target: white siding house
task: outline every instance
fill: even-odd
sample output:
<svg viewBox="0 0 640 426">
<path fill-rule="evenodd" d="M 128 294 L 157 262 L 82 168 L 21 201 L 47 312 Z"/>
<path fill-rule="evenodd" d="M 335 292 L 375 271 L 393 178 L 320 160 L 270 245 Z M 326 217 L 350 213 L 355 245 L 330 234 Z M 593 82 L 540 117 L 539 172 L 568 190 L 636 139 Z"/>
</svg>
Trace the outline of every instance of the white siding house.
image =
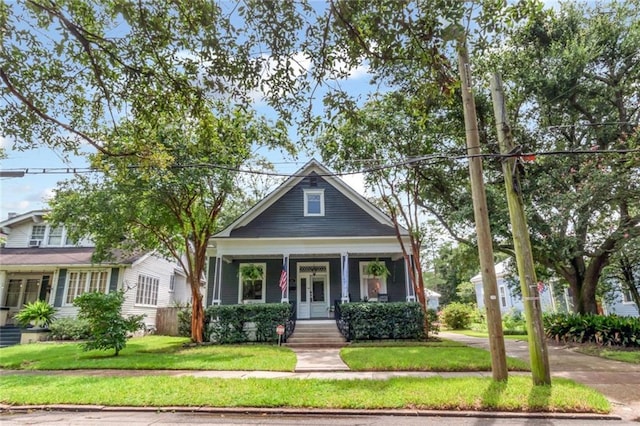
<svg viewBox="0 0 640 426">
<path fill-rule="evenodd" d="M 183 273 L 179 271 L 176 263 L 151 253 L 132 255 L 116 255 L 115 260 L 108 263 L 94 264 L 91 258 L 94 251 L 94 245 L 88 240 L 76 243 L 68 239 L 64 227 L 54 228 L 46 222 L 46 211 L 34 211 L 19 215 L 13 215 L 0 223 L 0 227 L 5 237 L 4 245 L 0 249 L 0 309 L 4 323 L 13 324 L 12 317 L 27 303 L 42 299 L 57 307 L 57 317 L 73 317 L 78 313 L 72 301 L 83 292 L 96 291 L 107 293 L 121 289 L 125 291 L 124 315 L 145 314 L 144 321 L 147 327 L 155 327 L 156 313 L 157 308 L 188 302 L 189 298 Z"/>
</svg>

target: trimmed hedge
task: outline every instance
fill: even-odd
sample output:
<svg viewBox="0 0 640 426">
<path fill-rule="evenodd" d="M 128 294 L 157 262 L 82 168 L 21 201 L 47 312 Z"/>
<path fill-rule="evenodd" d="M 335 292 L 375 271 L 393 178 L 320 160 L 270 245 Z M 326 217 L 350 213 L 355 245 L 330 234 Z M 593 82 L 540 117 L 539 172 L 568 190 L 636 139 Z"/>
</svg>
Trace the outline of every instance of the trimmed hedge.
<svg viewBox="0 0 640 426">
<path fill-rule="evenodd" d="M 276 332 L 277 325 L 285 325 L 285 329 L 289 329 L 289 332 L 285 331 L 286 336 L 291 332 L 292 326 L 290 319 L 292 308 L 292 304 L 277 303 L 267 304 L 227 305 L 208 307 L 205 312 L 205 339 L 216 343 L 225 344 L 244 343 L 250 341 L 272 343 L 278 343 L 278 336 Z M 246 326 L 253 322 L 255 333 L 250 333 Z"/>
<path fill-rule="evenodd" d="M 560 313 L 558 314 L 548 314 L 543 317 L 545 332 L 548 337 L 557 341 L 581 343 L 591 343 L 603 346 L 640 347 L 640 318 L 611 315 L 606 316 L 589 314 L 585 315 Z"/>
<path fill-rule="evenodd" d="M 393 303 L 363 303 L 347 303 L 339 305 L 342 325 L 341 329 L 348 341 L 395 339 L 412 339 L 416 340 L 424 338 L 423 321 L 423 313 L 420 305 L 416 303 L 397 302 Z M 431 324 L 434 324 L 435 313 L 431 313 Z"/>
</svg>

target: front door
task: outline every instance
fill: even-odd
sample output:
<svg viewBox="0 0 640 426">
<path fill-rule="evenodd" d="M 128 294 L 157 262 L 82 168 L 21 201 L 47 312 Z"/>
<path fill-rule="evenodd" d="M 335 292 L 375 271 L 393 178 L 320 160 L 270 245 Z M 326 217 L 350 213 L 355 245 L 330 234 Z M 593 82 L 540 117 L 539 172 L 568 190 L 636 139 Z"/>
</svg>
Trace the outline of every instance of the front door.
<svg viewBox="0 0 640 426">
<path fill-rule="evenodd" d="M 329 292 L 328 267 L 327 263 L 309 264 L 301 262 L 298 266 L 297 281 L 298 291 L 297 302 L 298 310 L 297 315 L 298 319 L 321 318 L 326 318 L 328 313 L 330 297 Z"/>
</svg>

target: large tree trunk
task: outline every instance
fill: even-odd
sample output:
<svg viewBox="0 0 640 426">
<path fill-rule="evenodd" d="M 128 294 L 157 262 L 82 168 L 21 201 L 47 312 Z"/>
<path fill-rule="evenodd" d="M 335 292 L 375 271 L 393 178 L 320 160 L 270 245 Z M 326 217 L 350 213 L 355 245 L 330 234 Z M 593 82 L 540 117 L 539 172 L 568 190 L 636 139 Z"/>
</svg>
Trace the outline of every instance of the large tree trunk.
<svg viewBox="0 0 640 426">
<path fill-rule="evenodd" d="M 189 280 L 192 294 L 192 304 L 191 327 L 191 338 L 194 343 L 203 343 L 204 310 L 202 300 L 202 295 L 200 291 L 200 279 L 197 277 L 189 276 Z"/>
</svg>

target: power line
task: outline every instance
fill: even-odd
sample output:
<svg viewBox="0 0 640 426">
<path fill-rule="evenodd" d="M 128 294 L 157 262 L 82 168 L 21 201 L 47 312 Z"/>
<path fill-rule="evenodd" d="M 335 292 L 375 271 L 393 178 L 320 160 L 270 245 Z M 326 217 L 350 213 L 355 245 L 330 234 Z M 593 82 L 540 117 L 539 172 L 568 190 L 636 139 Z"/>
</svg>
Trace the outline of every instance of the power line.
<svg viewBox="0 0 640 426">
<path fill-rule="evenodd" d="M 499 154 L 495 153 L 470 155 L 466 154 L 452 155 L 448 153 L 438 153 L 422 156 L 405 158 L 393 163 L 383 163 L 371 166 L 355 171 L 338 172 L 329 174 L 319 174 L 319 176 L 345 176 L 363 173 L 367 173 L 428 162 L 433 163 L 443 161 L 457 161 L 479 157 L 489 159 L 522 157 L 592 155 L 621 155 L 633 153 L 640 153 L 640 148 L 635 149 L 599 150 L 548 151 L 518 152 L 506 154 Z M 20 177 L 24 175 L 50 174 L 83 174 L 104 172 L 104 170 L 91 167 L 76 168 L 56 167 L 52 168 L 27 168 L 5 169 L 0 171 L 0 176 L 11 177 Z M 192 163 L 169 166 L 168 169 L 203 169 L 207 168 L 239 173 L 280 177 L 302 177 L 307 175 L 264 170 L 242 169 L 211 163 Z M 162 169 L 156 166 L 133 165 L 126 167 L 131 170 L 142 169 Z M 371 159 L 367 160 L 356 160 L 360 163 L 372 163 L 380 161 L 379 159 Z"/>
</svg>

